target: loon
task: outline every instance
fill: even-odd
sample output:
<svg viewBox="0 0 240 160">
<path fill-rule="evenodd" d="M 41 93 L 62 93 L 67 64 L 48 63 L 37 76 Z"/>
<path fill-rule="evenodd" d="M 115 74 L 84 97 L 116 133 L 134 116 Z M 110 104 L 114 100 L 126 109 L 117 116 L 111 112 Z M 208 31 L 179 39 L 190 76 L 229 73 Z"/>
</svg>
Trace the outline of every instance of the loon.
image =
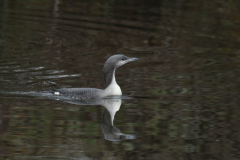
<svg viewBox="0 0 240 160">
<path fill-rule="evenodd" d="M 129 62 L 135 61 L 139 59 L 137 58 L 131 58 L 121 54 L 117 54 L 119 55 L 114 55 L 108 58 L 104 65 L 103 70 L 104 79 L 106 87 L 103 91 L 103 89 L 89 88 L 68 88 L 58 89 L 53 92 L 56 95 L 73 95 L 78 97 L 78 99 L 100 99 L 108 96 L 121 95 L 122 95 L 122 93 L 121 89 L 117 83 L 115 77 L 115 70 L 119 67 Z"/>
</svg>

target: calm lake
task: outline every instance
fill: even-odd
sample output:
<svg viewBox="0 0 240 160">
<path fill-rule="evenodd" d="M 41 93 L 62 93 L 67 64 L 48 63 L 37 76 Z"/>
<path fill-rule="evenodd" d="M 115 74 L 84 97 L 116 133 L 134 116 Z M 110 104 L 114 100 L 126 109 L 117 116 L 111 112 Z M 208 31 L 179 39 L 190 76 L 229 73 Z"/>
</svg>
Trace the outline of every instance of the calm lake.
<svg viewBox="0 0 240 160">
<path fill-rule="evenodd" d="M 114 160 L 234 160 L 240 159 L 240 9 L 240 1 L 228 0 L 197 1 L 189 0 L 151 0 L 147 1 L 121 0 L 96 0 L 92 1 L 62 0 L 0 0 L 0 159 L 9 160 Z M 123 92 L 123 98 L 104 99 L 93 101 L 81 101 L 59 96 L 54 96 L 49 92 L 54 89 L 65 88 L 87 87 L 105 89 L 102 70 L 105 62 L 111 55 L 122 54 L 131 57 L 136 57 L 140 60 L 124 65 L 116 70 L 116 79 Z"/>
</svg>

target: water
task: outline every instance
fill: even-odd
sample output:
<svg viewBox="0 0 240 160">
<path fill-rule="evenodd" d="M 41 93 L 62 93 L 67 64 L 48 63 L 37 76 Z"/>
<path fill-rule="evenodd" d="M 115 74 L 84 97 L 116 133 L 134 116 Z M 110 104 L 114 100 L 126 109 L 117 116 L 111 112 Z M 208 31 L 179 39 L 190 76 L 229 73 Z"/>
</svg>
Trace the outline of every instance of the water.
<svg viewBox="0 0 240 160">
<path fill-rule="evenodd" d="M 0 154 L 1 159 L 27 160 L 44 159 L 48 160 L 57 159 L 131 159 L 202 160 L 223 159 L 235 160 L 240 158 L 239 128 L 240 118 L 239 106 L 240 58 L 240 16 L 239 12 L 240 2 L 236 1 L 189 1 L 179 0 L 169 1 L 165 0 L 159 1 L 79 1 L 71 0 L 39 1 L 1 0 L 0 5 Z M 121 86 L 124 95 L 123 99 L 107 99 L 109 106 L 102 102 L 81 102 L 52 95 L 47 92 L 55 88 L 72 87 L 85 87 L 104 88 L 102 72 L 103 65 L 107 58 L 115 54 L 122 54 L 132 57 L 139 57 L 139 61 L 127 64 L 117 69 L 116 74 L 117 83 Z"/>
</svg>

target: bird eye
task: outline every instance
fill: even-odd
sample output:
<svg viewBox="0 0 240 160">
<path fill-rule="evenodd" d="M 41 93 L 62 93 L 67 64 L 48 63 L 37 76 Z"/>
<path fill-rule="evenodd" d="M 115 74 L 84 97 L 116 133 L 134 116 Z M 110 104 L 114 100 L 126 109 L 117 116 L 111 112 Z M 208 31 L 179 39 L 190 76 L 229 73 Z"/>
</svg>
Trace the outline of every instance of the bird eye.
<svg viewBox="0 0 240 160">
<path fill-rule="evenodd" d="M 124 60 L 123 58 L 122 60 Z"/>
</svg>

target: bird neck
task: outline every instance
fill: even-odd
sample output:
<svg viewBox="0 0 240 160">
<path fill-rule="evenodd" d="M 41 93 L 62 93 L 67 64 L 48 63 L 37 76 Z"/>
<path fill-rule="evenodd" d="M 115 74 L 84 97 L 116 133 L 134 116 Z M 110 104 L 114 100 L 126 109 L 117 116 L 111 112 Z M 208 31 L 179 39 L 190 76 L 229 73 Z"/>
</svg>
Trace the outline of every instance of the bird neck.
<svg viewBox="0 0 240 160">
<path fill-rule="evenodd" d="M 108 87 L 112 82 L 116 83 L 115 76 L 115 68 L 114 67 L 104 66 L 103 72 L 104 76 L 104 79 L 106 87 Z"/>
</svg>

